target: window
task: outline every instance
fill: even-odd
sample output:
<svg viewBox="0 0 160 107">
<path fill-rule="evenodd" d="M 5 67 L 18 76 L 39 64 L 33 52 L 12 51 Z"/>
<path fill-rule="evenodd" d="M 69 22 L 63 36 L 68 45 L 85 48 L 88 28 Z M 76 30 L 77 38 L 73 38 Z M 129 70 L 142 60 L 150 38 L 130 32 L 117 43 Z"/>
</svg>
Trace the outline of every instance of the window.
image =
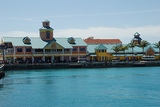
<svg viewBox="0 0 160 107">
<path fill-rule="evenodd" d="M 35 49 L 35 52 L 41 52 L 42 54 L 43 50 L 44 49 Z"/>
<path fill-rule="evenodd" d="M 72 52 L 73 50 L 73 52 L 77 52 L 77 48 L 73 48 Z"/>
<path fill-rule="evenodd" d="M 49 40 L 50 36 L 50 31 L 46 31 L 46 38 L 48 38 Z"/>
<path fill-rule="evenodd" d="M 62 49 L 57 49 L 58 54 L 59 53 L 62 53 Z"/>
<path fill-rule="evenodd" d="M 26 48 L 26 52 L 31 52 L 31 48 Z"/>
<path fill-rule="evenodd" d="M 48 26 L 48 23 L 46 23 L 46 26 Z"/>
<path fill-rule="evenodd" d="M 104 50 L 102 50 L 102 53 L 104 53 Z"/>
<path fill-rule="evenodd" d="M 87 50 L 84 48 L 80 48 L 80 52 L 85 52 Z"/>
<path fill-rule="evenodd" d="M 17 48 L 17 52 L 22 52 L 22 48 Z"/>
<path fill-rule="evenodd" d="M 52 49 L 52 53 L 56 53 L 56 49 Z"/>
<path fill-rule="evenodd" d="M 51 53 L 51 49 L 45 49 L 46 54 L 47 53 Z"/>
</svg>

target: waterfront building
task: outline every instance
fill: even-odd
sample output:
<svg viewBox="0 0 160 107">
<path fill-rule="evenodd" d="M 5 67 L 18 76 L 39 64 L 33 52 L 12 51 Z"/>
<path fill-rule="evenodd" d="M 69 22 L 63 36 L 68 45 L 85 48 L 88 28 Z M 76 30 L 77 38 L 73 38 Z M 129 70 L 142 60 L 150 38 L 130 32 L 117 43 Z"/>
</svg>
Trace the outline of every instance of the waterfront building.
<svg viewBox="0 0 160 107">
<path fill-rule="evenodd" d="M 94 39 L 94 37 L 90 37 L 84 40 L 87 44 L 88 46 L 88 47 L 87 49 L 89 54 L 88 57 L 89 55 L 89 60 L 92 61 L 104 61 L 111 60 L 113 56 L 112 55 L 110 51 L 112 47 L 118 45 L 118 46 L 122 45 L 122 43 L 120 39 Z"/>
<path fill-rule="evenodd" d="M 1 44 L 3 44 L 7 46 L 7 49 L 5 49 L 5 60 L 7 61 L 14 62 L 18 61 L 19 62 L 65 62 L 76 61 L 80 59 L 80 58 L 84 58 L 86 59 L 88 54 L 87 51 L 87 45 L 84 41 L 83 39 L 79 38 L 70 37 L 66 38 L 58 38 L 53 35 L 53 33 L 54 29 L 50 27 L 50 22 L 47 20 L 46 20 L 42 22 L 42 24 L 43 26 L 39 29 L 40 33 L 40 37 L 28 37 L 30 36 L 22 37 L 3 37 L 1 41 Z"/>
<path fill-rule="evenodd" d="M 155 48 L 154 44 L 150 44 L 144 48 L 144 54 L 142 47 L 140 47 L 142 38 L 141 40 L 140 35 L 137 31 L 134 35 L 134 37 L 131 41 L 135 42 L 136 46 L 133 49 L 133 52 L 132 49 L 132 48 L 128 47 L 128 49 L 124 51 L 120 51 L 116 53 L 113 49 L 113 47 L 120 46 L 118 47 L 129 45 L 127 44 L 122 44 L 122 42 L 118 39 L 94 39 L 93 37 L 83 40 L 87 43 L 88 47 L 87 49 L 89 54 L 89 60 L 92 61 L 111 61 L 112 59 L 132 61 L 141 60 L 144 55 L 151 56 L 155 56 L 157 60 L 159 57 L 159 52 L 158 48 Z M 96 50 L 99 48 L 100 48 L 100 50 Z"/>
<path fill-rule="evenodd" d="M 137 31 L 134 35 L 134 38 L 130 41 L 132 41 L 137 45 L 132 50 L 129 46 L 127 50 L 123 51 L 119 50 L 118 52 L 114 52 L 113 47 L 119 46 L 118 47 L 126 46 L 128 44 L 122 44 L 121 40 L 119 39 L 94 39 L 94 37 L 90 37 L 84 40 L 80 38 L 69 37 L 63 38 L 58 38 L 54 36 L 54 29 L 50 27 L 50 21 L 46 20 L 42 22 L 42 26 L 39 30 L 40 35 L 38 36 L 40 37 L 28 37 L 30 36 L 22 37 L 3 37 L 1 40 L 1 45 L 3 45 L 7 47 L 4 52 L 4 60 L 10 62 L 24 62 L 28 63 L 35 62 L 41 63 L 42 62 L 47 62 L 51 63 L 58 62 L 77 62 L 78 60 L 101 61 L 110 61 L 114 59 L 119 60 L 130 61 L 134 60 L 133 61 L 139 60 L 145 55 L 151 56 L 155 56 L 157 60 L 159 57 L 159 52 L 158 48 L 155 48 L 153 43 L 149 45 L 144 48 L 144 53 L 142 47 L 140 47 L 142 38 L 141 40 L 140 35 Z"/>
</svg>

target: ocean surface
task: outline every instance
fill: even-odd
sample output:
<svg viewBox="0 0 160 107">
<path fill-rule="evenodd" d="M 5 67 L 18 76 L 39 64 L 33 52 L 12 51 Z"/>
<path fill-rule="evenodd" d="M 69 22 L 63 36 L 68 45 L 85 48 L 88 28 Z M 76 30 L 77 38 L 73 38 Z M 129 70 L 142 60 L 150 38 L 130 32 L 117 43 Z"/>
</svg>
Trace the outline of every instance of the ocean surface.
<svg viewBox="0 0 160 107">
<path fill-rule="evenodd" d="M 109 68 L 73 69 L 53 69 L 31 70 L 22 70 L 6 71 L 6 77 L 0 81 L 0 107 L 138 107 L 155 106 L 160 107 L 160 67 L 126 67 L 124 68 Z"/>
</svg>

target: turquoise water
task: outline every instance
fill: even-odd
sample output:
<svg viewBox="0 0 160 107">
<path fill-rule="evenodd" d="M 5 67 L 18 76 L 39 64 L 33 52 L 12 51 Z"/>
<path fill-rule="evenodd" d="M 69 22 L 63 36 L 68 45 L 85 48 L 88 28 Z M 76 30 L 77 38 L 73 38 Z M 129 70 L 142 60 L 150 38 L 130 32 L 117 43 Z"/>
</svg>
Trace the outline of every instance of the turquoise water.
<svg viewBox="0 0 160 107">
<path fill-rule="evenodd" d="M 6 77 L 2 80 L 0 80 L 0 107 L 113 107 L 117 106 L 130 107 L 158 106 L 160 106 L 160 67 L 129 67 L 127 68 L 111 68 L 77 69 L 66 69 L 32 70 L 28 70 L 6 71 Z"/>
</svg>

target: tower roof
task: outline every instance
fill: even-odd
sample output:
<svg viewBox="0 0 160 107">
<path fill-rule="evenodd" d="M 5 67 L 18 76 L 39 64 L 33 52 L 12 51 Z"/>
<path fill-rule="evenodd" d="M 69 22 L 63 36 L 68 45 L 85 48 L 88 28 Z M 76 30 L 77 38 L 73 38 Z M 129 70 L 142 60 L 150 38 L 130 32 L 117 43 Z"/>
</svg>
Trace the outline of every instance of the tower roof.
<svg viewBox="0 0 160 107">
<path fill-rule="evenodd" d="M 99 44 L 95 49 L 95 50 L 102 49 L 107 49 L 103 44 Z"/>
<path fill-rule="evenodd" d="M 38 30 L 55 30 L 53 28 L 49 27 L 42 27 Z"/>
<path fill-rule="evenodd" d="M 133 35 L 135 36 L 139 36 L 141 35 L 137 32 Z"/>
<path fill-rule="evenodd" d="M 50 21 L 46 19 L 47 20 L 42 21 L 44 22 L 46 22 L 50 23 Z"/>
</svg>

